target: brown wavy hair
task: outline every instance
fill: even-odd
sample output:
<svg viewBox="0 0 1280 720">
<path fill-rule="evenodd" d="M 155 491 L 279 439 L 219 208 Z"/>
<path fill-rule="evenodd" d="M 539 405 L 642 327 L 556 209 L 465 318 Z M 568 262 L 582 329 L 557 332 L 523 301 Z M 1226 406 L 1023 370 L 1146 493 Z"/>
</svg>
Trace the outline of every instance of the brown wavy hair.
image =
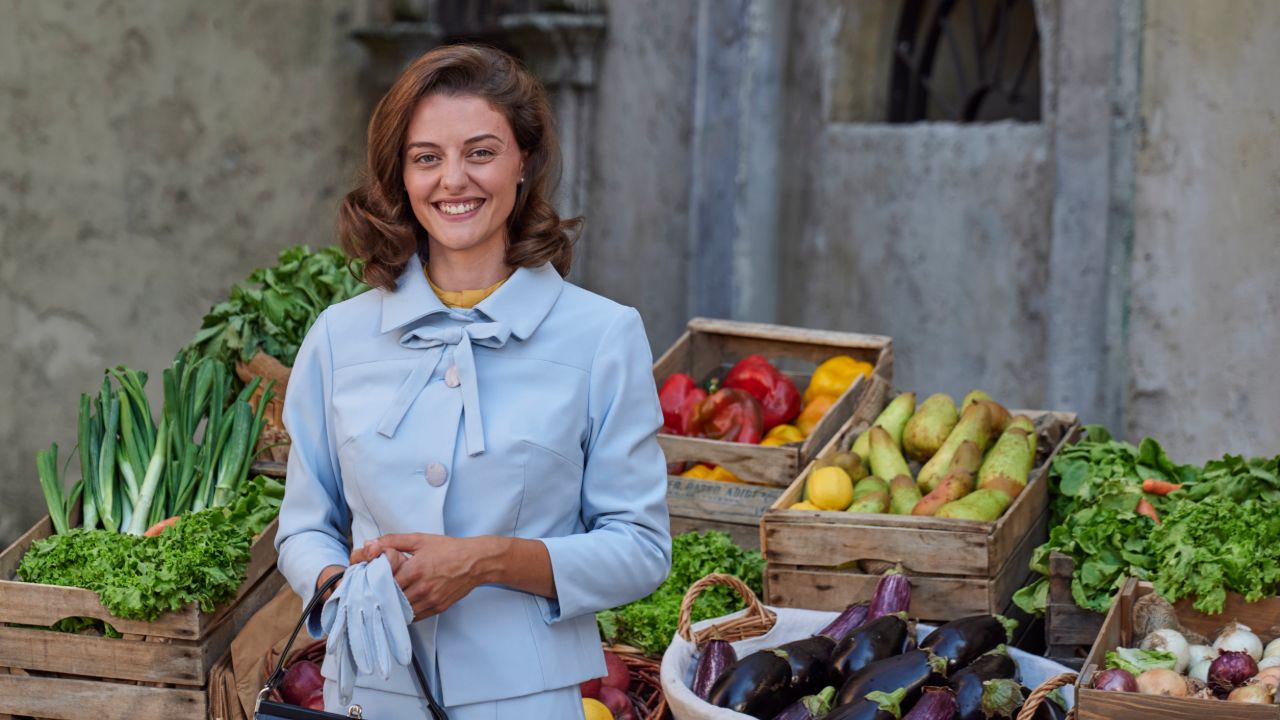
<svg viewBox="0 0 1280 720">
<path fill-rule="evenodd" d="M 561 219 L 548 198 L 559 178 L 561 152 L 544 86 L 513 57 L 497 49 L 481 45 L 459 44 L 435 48 L 411 63 L 377 105 L 369 122 L 367 165 L 357 186 L 345 196 L 339 211 L 338 230 L 342 248 L 356 267 L 363 266 L 362 279 L 371 286 L 392 290 L 414 252 L 426 252 L 427 233 L 415 217 L 403 182 L 404 144 L 410 120 L 421 98 L 437 93 L 484 98 L 508 119 L 519 149 L 525 154 L 524 182 L 518 185 L 515 204 L 508 220 L 508 242 L 504 259 L 509 266 L 536 267 L 550 261 L 563 277 L 568 274 L 572 260 L 572 246 L 583 219 Z"/>
</svg>

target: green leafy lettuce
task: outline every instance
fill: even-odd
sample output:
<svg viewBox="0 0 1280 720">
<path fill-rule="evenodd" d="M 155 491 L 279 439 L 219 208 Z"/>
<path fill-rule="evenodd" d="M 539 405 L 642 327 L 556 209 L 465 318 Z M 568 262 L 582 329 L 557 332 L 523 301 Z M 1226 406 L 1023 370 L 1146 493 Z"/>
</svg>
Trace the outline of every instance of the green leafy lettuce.
<svg viewBox="0 0 1280 720">
<path fill-rule="evenodd" d="M 1034 551 L 1030 569 L 1047 577 L 1050 552 L 1056 551 L 1071 556 L 1075 565 L 1072 586 L 1073 599 L 1079 607 L 1105 613 L 1113 595 L 1130 575 L 1147 580 L 1156 565 L 1147 541 L 1155 523 L 1136 512 L 1137 503 L 1143 498 L 1142 479 L 1149 478 L 1192 485 L 1199 480 L 1196 467 L 1173 463 L 1159 444 L 1148 437 L 1137 446 L 1114 440 L 1101 426 L 1086 426 L 1086 439 L 1063 448 L 1054 459 L 1050 472 L 1051 526 L 1049 541 Z M 1026 613 L 1042 614 L 1047 601 L 1048 579 L 1042 578 L 1015 593 L 1014 600 Z M 1176 500 L 1176 492 L 1172 497 L 1147 496 L 1160 514 Z"/>
<path fill-rule="evenodd" d="M 651 655 L 660 654 L 667 647 L 677 628 L 680 605 L 687 590 L 694 582 L 711 573 L 723 573 L 736 576 L 757 594 L 761 594 L 764 562 L 759 552 L 745 550 L 734 544 L 729 535 L 714 530 L 703 533 L 690 532 L 673 537 L 671 574 L 651 595 L 621 607 L 597 613 L 596 617 L 603 636 L 609 643 L 622 643 L 639 648 Z M 729 587 L 713 586 L 700 593 L 692 608 L 692 622 L 722 616 L 744 608 L 745 602 Z"/>
<path fill-rule="evenodd" d="M 281 251 L 276 267 L 256 269 L 248 279 L 232 288 L 229 299 L 214 306 L 205 317 L 191 345 L 202 354 L 214 357 L 227 364 L 234 364 L 235 360 L 249 361 L 259 349 L 288 366 L 292 365 L 303 338 L 320 313 L 330 305 L 354 297 L 369 288 L 352 275 L 346 258 L 338 248 L 330 247 L 315 251 L 299 246 Z"/>
<path fill-rule="evenodd" d="M 96 592 L 106 609 L 123 619 L 151 621 L 164 612 L 178 609 L 194 601 L 206 613 L 234 596 L 245 576 L 253 537 L 274 519 L 284 487 L 278 481 L 260 476 L 253 480 L 230 508 L 214 508 L 181 516 L 177 522 L 156 537 L 142 537 L 102 530 L 75 529 L 34 542 L 20 562 L 17 575 L 26 582 L 85 588 Z"/>
</svg>

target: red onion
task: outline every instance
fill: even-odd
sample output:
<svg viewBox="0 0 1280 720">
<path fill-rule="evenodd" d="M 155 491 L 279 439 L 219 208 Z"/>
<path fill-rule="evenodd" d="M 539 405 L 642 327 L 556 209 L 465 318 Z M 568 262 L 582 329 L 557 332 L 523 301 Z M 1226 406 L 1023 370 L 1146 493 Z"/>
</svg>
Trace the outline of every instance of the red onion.
<svg viewBox="0 0 1280 720">
<path fill-rule="evenodd" d="M 1138 692 L 1136 681 L 1133 675 L 1126 670 L 1116 668 L 1100 671 L 1094 675 L 1091 685 L 1093 689 L 1105 691 L 1132 692 Z"/>
<path fill-rule="evenodd" d="M 1224 651 L 1211 663 L 1208 674 L 1208 685 L 1216 693 L 1221 696 L 1225 696 L 1234 689 L 1243 685 L 1258 672 L 1257 664 L 1247 652 L 1240 652 Z"/>
</svg>

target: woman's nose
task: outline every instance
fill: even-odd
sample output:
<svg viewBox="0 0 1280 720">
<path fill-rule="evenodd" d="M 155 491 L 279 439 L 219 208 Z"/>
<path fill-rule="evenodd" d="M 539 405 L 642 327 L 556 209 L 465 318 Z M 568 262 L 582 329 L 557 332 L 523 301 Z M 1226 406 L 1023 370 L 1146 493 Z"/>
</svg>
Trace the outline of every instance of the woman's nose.
<svg viewBox="0 0 1280 720">
<path fill-rule="evenodd" d="M 445 189 L 449 191 L 459 191 L 463 189 L 467 186 L 468 182 L 465 165 L 460 159 L 456 160 L 445 160 L 442 180 L 442 184 Z"/>
</svg>

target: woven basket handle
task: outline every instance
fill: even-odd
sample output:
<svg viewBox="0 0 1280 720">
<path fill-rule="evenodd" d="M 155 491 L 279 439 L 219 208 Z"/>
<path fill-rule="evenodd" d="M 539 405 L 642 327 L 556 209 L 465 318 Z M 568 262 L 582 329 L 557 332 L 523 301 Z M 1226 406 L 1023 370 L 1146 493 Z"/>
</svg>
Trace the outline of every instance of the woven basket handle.
<svg viewBox="0 0 1280 720">
<path fill-rule="evenodd" d="M 1061 687 L 1074 683 L 1078 676 L 1074 673 L 1062 673 L 1047 680 L 1033 691 L 1027 699 L 1018 715 L 1016 720 L 1031 720 L 1036 711 L 1049 694 Z M 1073 709 L 1067 717 L 1075 718 L 1077 712 Z"/>
<path fill-rule="evenodd" d="M 678 622 L 678 634 L 687 641 L 697 645 L 710 638 L 717 637 L 730 642 L 765 634 L 776 624 L 776 615 L 762 605 L 756 595 L 746 584 L 736 577 L 728 574 L 713 573 L 705 576 L 690 586 L 682 600 Z M 731 587 L 745 600 L 747 606 L 745 615 L 707 627 L 695 634 L 691 627 L 692 607 L 699 594 L 704 590 L 715 585 Z"/>
</svg>

